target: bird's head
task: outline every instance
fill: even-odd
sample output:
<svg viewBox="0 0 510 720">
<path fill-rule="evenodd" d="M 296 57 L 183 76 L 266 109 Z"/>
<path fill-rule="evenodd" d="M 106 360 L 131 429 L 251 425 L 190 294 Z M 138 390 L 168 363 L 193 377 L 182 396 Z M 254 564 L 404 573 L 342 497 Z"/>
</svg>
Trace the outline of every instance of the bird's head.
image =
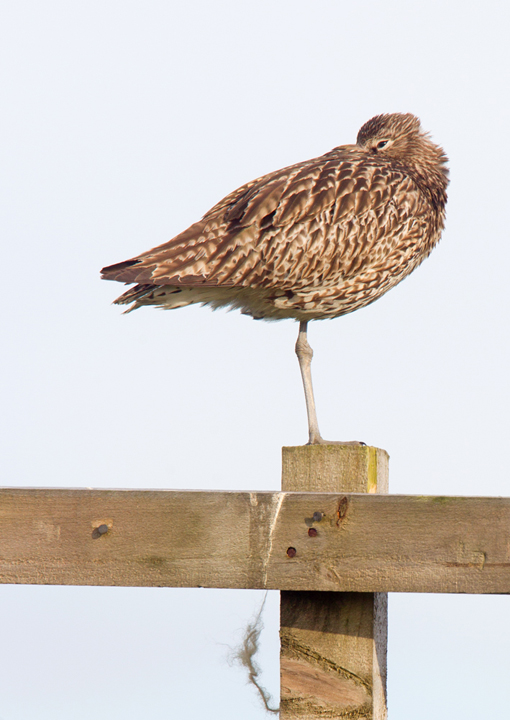
<svg viewBox="0 0 510 720">
<path fill-rule="evenodd" d="M 395 113 L 378 115 L 371 119 L 362 126 L 357 137 L 357 145 L 370 153 L 406 162 L 418 163 L 422 160 L 442 164 L 446 163 L 447 159 L 442 149 L 431 141 L 427 133 L 422 130 L 420 121 L 415 115 Z"/>
<path fill-rule="evenodd" d="M 419 119 L 411 114 L 396 113 L 379 115 L 366 122 L 361 128 L 357 137 L 357 145 L 371 155 L 389 160 L 405 166 L 428 184 L 436 185 L 437 191 L 444 193 L 448 180 L 448 171 L 446 165 L 448 159 L 441 147 L 432 142 L 428 134 L 423 131 Z"/>
</svg>

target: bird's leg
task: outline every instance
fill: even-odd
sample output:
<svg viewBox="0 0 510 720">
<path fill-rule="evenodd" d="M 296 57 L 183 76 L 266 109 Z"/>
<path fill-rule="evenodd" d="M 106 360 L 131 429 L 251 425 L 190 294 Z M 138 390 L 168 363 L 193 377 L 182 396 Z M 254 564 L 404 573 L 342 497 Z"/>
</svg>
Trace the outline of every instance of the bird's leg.
<svg viewBox="0 0 510 720">
<path fill-rule="evenodd" d="M 308 445 L 319 444 L 352 445 L 358 446 L 366 444 L 358 441 L 349 441 L 345 442 L 337 441 L 327 441 L 322 438 L 320 433 L 317 419 L 311 374 L 311 363 L 313 356 L 313 351 L 307 340 L 307 321 L 300 321 L 299 333 L 295 348 L 299 363 L 303 382 L 308 419 L 309 433 Z"/>
<path fill-rule="evenodd" d="M 296 343 L 295 350 L 299 363 L 304 388 L 308 420 L 309 432 L 309 440 L 308 444 L 319 444 L 323 441 L 319 429 L 316 412 L 311 373 L 311 363 L 313 356 L 313 351 L 307 340 L 307 321 L 300 321 L 298 338 Z"/>
</svg>

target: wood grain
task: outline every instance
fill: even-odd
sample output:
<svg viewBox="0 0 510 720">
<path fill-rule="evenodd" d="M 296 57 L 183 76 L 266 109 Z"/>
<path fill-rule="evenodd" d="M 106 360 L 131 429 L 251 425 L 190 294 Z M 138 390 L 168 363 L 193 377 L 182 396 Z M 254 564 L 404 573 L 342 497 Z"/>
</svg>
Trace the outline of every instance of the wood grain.
<svg viewBox="0 0 510 720">
<path fill-rule="evenodd" d="M 213 492 L 42 489 L 0 489 L 0 583 L 247 588 L 261 588 L 308 591 L 510 593 L 510 499 L 491 497 L 434 497 L 339 493 Z M 320 522 L 313 521 L 314 512 L 325 513 Z M 291 559 L 286 552 L 292 546 L 297 552 Z M 310 527 L 317 531 L 315 538 L 308 535 Z M 108 532 L 97 532 L 104 525 Z"/>
</svg>

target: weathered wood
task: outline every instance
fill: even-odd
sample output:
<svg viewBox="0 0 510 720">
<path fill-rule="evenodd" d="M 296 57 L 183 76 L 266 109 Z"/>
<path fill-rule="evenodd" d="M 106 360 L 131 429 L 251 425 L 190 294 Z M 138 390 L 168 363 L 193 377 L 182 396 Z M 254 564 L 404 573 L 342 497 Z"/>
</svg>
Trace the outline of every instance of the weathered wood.
<svg viewBox="0 0 510 720">
<path fill-rule="evenodd" d="M 286 447 L 282 448 L 282 490 L 292 490 L 294 485 L 299 492 L 388 493 L 388 454 L 383 450 L 370 446 L 328 445 L 304 445 L 306 446 Z"/>
<path fill-rule="evenodd" d="M 349 718 L 383 720 L 387 717 L 386 690 L 387 594 L 367 592 L 307 592 L 281 591 L 281 720 L 329 718 Z M 310 523 L 311 541 L 316 543 L 326 533 L 348 531 L 353 501 L 341 492 L 371 493 L 388 491 L 388 457 L 385 451 L 369 447 L 325 445 L 283 448 L 282 490 L 311 491 L 318 489 L 326 492 L 339 491 L 332 511 L 318 506 L 314 522 Z"/>
<path fill-rule="evenodd" d="M 428 592 L 510 593 L 510 498 L 431 497 L 335 493 L 279 493 L 41 489 L 0 489 L 0 582 L 5 583 L 245 588 L 371 592 L 381 591 Z M 320 522 L 313 521 L 314 512 L 326 513 Z M 290 559 L 287 548 L 295 547 L 298 553 Z M 316 538 L 307 535 L 311 526 L 318 531 Z M 96 530 L 104 524 L 107 533 Z"/>
</svg>

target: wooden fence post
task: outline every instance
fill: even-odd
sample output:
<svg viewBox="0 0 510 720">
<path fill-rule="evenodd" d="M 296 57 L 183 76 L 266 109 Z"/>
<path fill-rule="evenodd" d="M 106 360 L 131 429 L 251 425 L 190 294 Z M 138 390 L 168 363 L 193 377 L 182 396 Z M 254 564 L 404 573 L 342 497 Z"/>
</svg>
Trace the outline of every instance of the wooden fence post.
<svg viewBox="0 0 510 720">
<path fill-rule="evenodd" d="M 304 592 L 281 591 L 281 720 L 332 718 L 385 720 L 387 716 L 386 691 L 387 593 Z M 347 504 L 342 504 L 341 493 L 388 493 L 388 454 L 383 450 L 367 446 L 315 445 L 283 448 L 282 490 L 302 492 L 339 492 L 338 518 L 319 517 L 322 510 L 319 506 L 307 534 L 321 533 L 321 521 L 341 525 L 349 522 L 348 512 L 342 517 Z"/>
</svg>

